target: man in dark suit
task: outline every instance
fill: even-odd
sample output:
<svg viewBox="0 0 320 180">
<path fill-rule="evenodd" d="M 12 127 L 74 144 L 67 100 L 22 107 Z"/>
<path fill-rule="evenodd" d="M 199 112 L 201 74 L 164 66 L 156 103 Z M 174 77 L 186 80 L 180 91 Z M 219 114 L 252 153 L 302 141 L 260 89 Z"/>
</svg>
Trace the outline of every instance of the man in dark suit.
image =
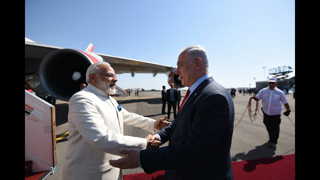
<svg viewBox="0 0 320 180">
<path fill-rule="evenodd" d="M 166 93 L 166 100 L 168 104 L 168 117 L 167 121 L 171 120 L 170 119 L 171 107 L 173 107 L 174 115 L 174 119 L 176 119 L 176 105 L 178 101 L 178 94 L 177 89 L 172 88 L 174 87 L 173 83 L 169 86 L 171 86 L 171 89 L 168 89 Z"/>
<path fill-rule="evenodd" d="M 154 135 L 147 136 L 148 141 L 159 140 L 163 143 L 169 141 L 169 146 L 163 147 L 156 149 L 139 150 L 133 149 L 119 149 L 120 153 L 127 156 L 121 159 L 109 161 L 112 166 L 118 167 L 124 169 L 139 167 L 143 168 L 145 172 L 149 174 L 159 170 L 166 170 L 166 180 L 193 179 L 215 179 L 220 180 L 229 179 L 234 180 L 233 175 L 230 156 L 230 152 L 234 123 L 234 105 L 230 93 L 223 87 L 216 82 L 209 76 L 207 54 L 205 50 L 202 46 L 195 45 L 185 48 L 179 56 L 177 64 L 178 66 L 176 72 L 180 77 L 182 85 L 189 87 L 179 110 L 177 118 L 171 124 Z"/>
<path fill-rule="evenodd" d="M 162 100 L 162 114 L 165 114 L 166 98 L 166 90 L 165 92 L 166 89 L 164 85 L 161 87 L 163 88 L 161 92 Z"/>
<path fill-rule="evenodd" d="M 177 89 L 178 97 L 177 105 L 178 107 L 178 111 L 180 108 L 181 94 L 181 93 L 179 89 Z"/>
</svg>

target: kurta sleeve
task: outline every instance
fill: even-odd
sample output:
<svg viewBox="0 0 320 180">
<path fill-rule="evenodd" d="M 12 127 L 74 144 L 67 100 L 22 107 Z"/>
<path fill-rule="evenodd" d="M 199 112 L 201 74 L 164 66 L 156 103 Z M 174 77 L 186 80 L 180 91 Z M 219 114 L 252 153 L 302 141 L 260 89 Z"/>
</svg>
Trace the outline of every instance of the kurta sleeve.
<svg viewBox="0 0 320 180">
<path fill-rule="evenodd" d="M 123 120 L 124 124 L 129 125 L 130 125 L 143 129 L 152 133 L 154 133 L 154 124 L 156 120 L 149 118 L 133 113 L 129 112 L 123 108 L 122 111 L 123 116 Z"/>
<path fill-rule="evenodd" d="M 75 127 L 79 132 L 86 142 L 95 148 L 104 152 L 117 155 L 122 155 L 117 151 L 121 148 L 132 148 L 145 149 L 147 145 L 146 139 L 137 137 L 125 136 L 121 134 L 116 133 L 108 128 L 101 117 L 97 108 L 93 102 L 89 99 L 82 96 L 75 96 L 70 99 L 69 104 L 69 116 L 68 114 L 69 123 L 73 123 Z"/>
</svg>

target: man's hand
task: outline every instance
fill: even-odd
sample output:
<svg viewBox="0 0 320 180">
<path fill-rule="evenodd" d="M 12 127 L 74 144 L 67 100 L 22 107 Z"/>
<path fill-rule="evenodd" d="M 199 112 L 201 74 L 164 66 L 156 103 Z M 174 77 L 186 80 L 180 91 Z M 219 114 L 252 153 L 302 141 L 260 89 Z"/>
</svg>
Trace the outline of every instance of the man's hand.
<svg viewBox="0 0 320 180">
<path fill-rule="evenodd" d="M 167 115 L 163 118 L 159 118 L 156 122 L 155 120 L 154 127 L 155 129 L 160 130 L 170 124 L 170 122 L 166 121 L 167 117 Z"/>
<path fill-rule="evenodd" d="M 159 142 L 161 141 L 155 140 L 150 143 L 148 143 L 146 149 L 159 148 L 159 146 L 163 143 Z"/>
<path fill-rule="evenodd" d="M 159 148 L 160 145 L 162 145 L 161 140 L 160 142 L 157 135 L 151 135 L 149 134 L 146 138 L 147 142 L 147 146 L 146 149 L 157 148 Z"/>
<path fill-rule="evenodd" d="M 159 140 L 159 139 L 157 135 L 153 135 L 149 134 L 150 135 L 146 136 L 147 143 L 150 143 L 154 141 L 155 140 Z"/>
<path fill-rule="evenodd" d="M 283 113 L 285 116 L 289 116 L 289 115 L 291 111 L 292 110 L 288 110 Z"/>
<path fill-rule="evenodd" d="M 120 168 L 121 169 L 131 169 L 139 167 L 139 158 L 140 150 L 138 149 L 128 149 L 122 148 L 120 149 L 119 150 L 119 154 L 128 155 L 124 157 L 117 160 L 110 160 L 109 163 L 111 166 Z"/>
</svg>

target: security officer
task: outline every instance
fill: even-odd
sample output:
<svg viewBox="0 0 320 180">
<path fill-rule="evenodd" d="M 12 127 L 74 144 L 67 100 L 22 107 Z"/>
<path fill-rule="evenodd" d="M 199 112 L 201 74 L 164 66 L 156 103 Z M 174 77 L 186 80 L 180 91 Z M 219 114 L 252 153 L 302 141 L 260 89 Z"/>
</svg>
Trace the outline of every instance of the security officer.
<svg viewBox="0 0 320 180">
<path fill-rule="evenodd" d="M 166 88 L 163 84 L 161 93 L 162 99 L 162 114 L 165 114 L 166 98 Z"/>
<path fill-rule="evenodd" d="M 277 82 L 276 78 L 270 78 L 268 81 L 268 87 L 261 89 L 255 97 L 252 98 L 258 101 L 262 98 L 262 109 L 261 107 L 264 117 L 263 122 L 265 125 L 269 135 L 269 146 L 275 149 L 276 147 L 277 141 L 279 137 L 281 118 L 280 119 L 282 107 L 281 103 L 285 106 L 286 110 L 283 114 L 288 117 L 291 111 L 289 106 L 288 101 L 283 91 L 279 89 L 276 87 L 277 83 Z"/>
<path fill-rule="evenodd" d="M 174 115 L 174 119 L 176 119 L 176 106 L 178 103 L 178 94 L 177 89 L 174 89 L 174 85 L 173 83 L 169 86 L 171 86 L 171 89 L 168 89 L 166 93 L 166 99 L 168 106 L 168 110 L 167 115 L 168 113 L 168 117 L 167 121 L 171 121 L 170 120 L 171 107 L 173 107 Z"/>
</svg>

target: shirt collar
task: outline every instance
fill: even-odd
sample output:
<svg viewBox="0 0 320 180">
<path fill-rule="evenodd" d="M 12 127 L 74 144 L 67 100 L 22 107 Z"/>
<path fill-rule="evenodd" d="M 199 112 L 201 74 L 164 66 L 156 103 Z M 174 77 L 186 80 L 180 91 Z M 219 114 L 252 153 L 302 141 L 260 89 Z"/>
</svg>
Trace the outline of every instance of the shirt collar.
<svg viewBox="0 0 320 180">
<path fill-rule="evenodd" d="M 279 88 L 276 87 L 272 90 L 268 87 L 266 88 L 270 91 L 277 90 Z"/>
<path fill-rule="evenodd" d="M 205 75 L 200 78 L 194 83 L 190 86 L 189 91 L 190 89 L 190 94 L 192 94 L 192 93 L 204 80 L 208 79 L 210 75 L 208 74 Z"/>
</svg>

